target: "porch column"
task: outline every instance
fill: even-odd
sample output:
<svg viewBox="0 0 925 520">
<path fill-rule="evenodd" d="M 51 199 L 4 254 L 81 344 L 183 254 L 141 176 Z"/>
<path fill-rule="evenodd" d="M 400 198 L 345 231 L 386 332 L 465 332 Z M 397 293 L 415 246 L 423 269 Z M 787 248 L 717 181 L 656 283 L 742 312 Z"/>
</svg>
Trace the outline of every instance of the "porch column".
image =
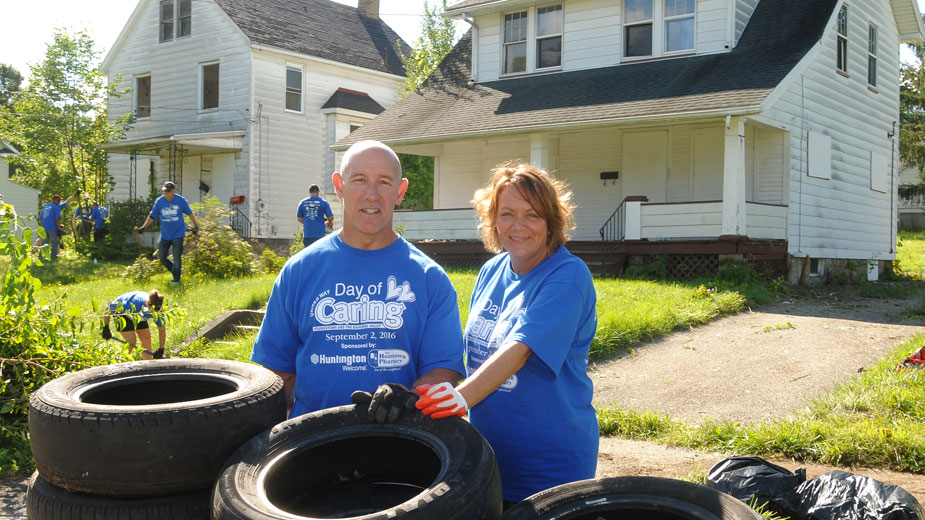
<svg viewBox="0 0 925 520">
<path fill-rule="evenodd" d="M 724 142 L 723 199 L 722 204 L 722 227 L 721 231 L 723 236 L 746 236 L 746 179 L 745 156 L 745 124 L 743 116 L 727 117 Z"/>
<path fill-rule="evenodd" d="M 551 140 L 549 134 L 532 133 L 530 136 L 530 163 L 544 170 L 549 171 L 551 167 L 550 160 L 550 152 Z"/>
</svg>

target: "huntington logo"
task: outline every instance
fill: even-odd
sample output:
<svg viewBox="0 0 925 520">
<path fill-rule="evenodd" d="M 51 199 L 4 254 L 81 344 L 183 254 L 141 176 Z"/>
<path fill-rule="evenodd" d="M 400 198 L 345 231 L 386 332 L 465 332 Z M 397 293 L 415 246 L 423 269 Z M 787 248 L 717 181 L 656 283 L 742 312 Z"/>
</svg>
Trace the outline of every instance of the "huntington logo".
<svg viewBox="0 0 925 520">
<path fill-rule="evenodd" d="M 368 358 L 364 355 L 335 355 L 313 354 L 310 358 L 312 364 L 320 364 L 324 365 L 333 364 L 338 364 L 350 366 L 357 364 L 366 364 Z"/>
<path fill-rule="evenodd" d="M 392 349 L 373 349 L 368 352 L 368 362 L 371 367 L 376 368 L 397 368 L 405 366 L 410 363 L 410 354 L 404 350 Z"/>
</svg>

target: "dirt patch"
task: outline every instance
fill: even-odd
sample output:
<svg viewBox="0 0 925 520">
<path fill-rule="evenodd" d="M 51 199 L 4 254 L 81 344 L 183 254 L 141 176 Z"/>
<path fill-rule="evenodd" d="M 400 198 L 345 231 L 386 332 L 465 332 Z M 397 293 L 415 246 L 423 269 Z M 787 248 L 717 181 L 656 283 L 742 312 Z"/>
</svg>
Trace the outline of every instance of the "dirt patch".
<svg viewBox="0 0 925 520">
<path fill-rule="evenodd" d="M 708 418 L 751 423 L 787 416 L 880 360 L 915 334 L 925 332 L 924 322 L 901 319 L 902 310 L 921 303 L 925 290 L 914 299 L 875 299 L 859 297 L 854 289 L 804 291 L 787 300 L 725 318 L 639 346 L 630 354 L 591 366 L 590 373 L 595 385 L 594 403 L 599 406 L 614 403 L 624 407 L 667 414 L 691 425 Z M 693 471 L 705 472 L 726 455 L 671 448 L 652 443 L 602 438 L 597 476 L 649 475 L 673 478 L 689 475 Z M 903 487 L 925 504 L 925 476 L 864 468 L 839 468 Z M 837 468 L 828 466 L 773 460 L 786 468 L 806 467 L 809 478 Z"/>
<path fill-rule="evenodd" d="M 788 415 L 879 360 L 914 334 L 925 332 L 923 321 L 904 321 L 900 316 L 903 310 L 922 301 L 925 290 L 915 300 L 861 298 L 850 288 L 801 292 L 788 300 L 725 318 L 633 348 L 634 354 L 595 364 L 589 370 L 595 385 L 595 405 L 613 404 L 664 413 L 693 425 L 707 418 L 753 423 Z M 652 443 L 602 437 L 597 476 L 646 475 L 676 478 L 704 472 L 727 455 L 667 447 Z M 25 494 L 28 478 L 0 483 L 0 520 L 25 520 Z M 838 468 L 903 487 L 925 505 L 925 476 L 866 468 Z M 774 459 L 777 464 L 792 469 L 805 466 L 809 479 L 836 468 L 829 466 Z"/>
</svg>

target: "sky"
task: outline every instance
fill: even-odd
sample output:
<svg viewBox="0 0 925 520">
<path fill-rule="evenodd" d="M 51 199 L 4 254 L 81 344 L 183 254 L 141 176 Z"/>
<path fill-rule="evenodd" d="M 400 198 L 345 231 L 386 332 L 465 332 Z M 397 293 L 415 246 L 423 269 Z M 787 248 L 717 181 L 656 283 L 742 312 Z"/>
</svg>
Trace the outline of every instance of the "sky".
<svg viewBox="0 0 925 520">
<path fill-rule="evenodd" d="M 0 30 L 0 63 L 11 65 L 25 77 L 29 76 L 29 65 L 37 63 L 44 57 L 46 45 L 50 42 L 55 28 L 86 29 L 95 42 L 101 57 L 111 48 L 136 5 L 137 0 L 22 0 L 4 2 L 3 13 L 5 22 Z M 380 0 L 380 16 L 410 45 L 419 36 L 424 0 Z M 912 53 L 905 49 L 900 55 L 904 61 L 913 61 Z M 356 5 L 356 0 L 334 0 L 349 5 Z M 925 10 L 925 0 L 918 0 L 920 10 Z M 431 5 L 438 1 L 432 0 Z"/>
<path fill-rule="evenodd" d="M 43 59 L 47 44 L 51 42 L 54 29 L 60 27 L 70 30 L 85 29 L 94 40 L 101 59 L 112 46 L 137 4 L 137 0 L 23 0 L 4 2 L 3 11 L 4 22 L 0 31 L 0 63 L 11 65 L 25 77 L 29 76 L 29 66 L 38 63 Z M 380 0 L 380 17 L 411 46 L 419 35 L 425 0 Z M 357 0 L 334 0 L 340 3 L 356 6 Z M 434 5 L 437 0 L 431 0 L 429 5 Z"/>
</svg>

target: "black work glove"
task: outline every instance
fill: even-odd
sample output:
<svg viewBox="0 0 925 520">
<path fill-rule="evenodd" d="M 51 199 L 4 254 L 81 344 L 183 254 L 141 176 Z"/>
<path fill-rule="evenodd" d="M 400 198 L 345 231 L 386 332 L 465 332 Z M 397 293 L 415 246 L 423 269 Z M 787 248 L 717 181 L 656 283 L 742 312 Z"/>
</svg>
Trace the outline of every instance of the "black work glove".
<svg viewBox="0 0 925 520">
<path fill-rule="evenodd" d="M 198 235 L 199 232 L 198 227 L 192 227 L 191 229 L 191 233 L 194 235 Z"/>
<path fill-rule="evenodd" d="M 138 227 L 136 227 L 135 230 L 138 234 L 143 234 L 144 230 L 142 228 Z"/>
<path fill-rule="evenodd" d="M 108 340 L 112 338 L 113 336 L 110 329 L 108 325 L 104 325 L 101 330 L 101 336 L 104 340 Z"/>
<path fill-rule="evenodd" d="M 64 232 L 62 230 L 58 230 L 56 233 L 56 234 L 60 239 L 64 234 Z"/>
<path fill-rule="evenodd" d="M 395 383 L 385 383 L 377 388 L 373 394 L 363 391 L 355 391 L 351 396 L 352 402 L 357 405 L 368 404 L 368 415 L 370 420 L 380 424 L 397 421 L 403 411 L 413 409 L 419 396 L 403 385 Z"/>
</svg>

